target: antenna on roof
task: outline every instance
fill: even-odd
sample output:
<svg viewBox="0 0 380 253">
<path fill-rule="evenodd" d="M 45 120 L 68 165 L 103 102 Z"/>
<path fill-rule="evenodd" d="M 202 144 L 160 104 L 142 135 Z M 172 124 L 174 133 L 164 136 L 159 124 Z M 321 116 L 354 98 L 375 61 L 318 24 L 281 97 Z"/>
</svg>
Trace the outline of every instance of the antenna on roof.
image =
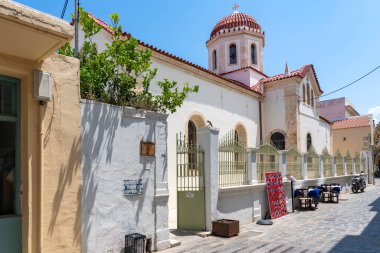
<svg viewBox="0 0 380 253">
<path fill-rule="evenodd" d="M 287 63 L 286 61 L 285 70 L 284 76 L 285 74 L 285 76 L 289 76 L 290 70 L 289 72 L 289 68 Z"/>
</svg>

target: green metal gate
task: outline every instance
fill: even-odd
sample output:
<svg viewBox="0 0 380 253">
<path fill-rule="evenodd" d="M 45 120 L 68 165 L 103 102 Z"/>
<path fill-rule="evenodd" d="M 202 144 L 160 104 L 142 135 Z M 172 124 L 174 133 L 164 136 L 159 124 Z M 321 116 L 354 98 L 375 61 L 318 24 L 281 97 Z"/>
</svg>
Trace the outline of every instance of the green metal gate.
<svg viewBox="0 0 380 253">
<path fill-rule="evenodd" d="M 244 146 L 239 140 L 236 133 L 233 130 L 224 136 L 220 141 L 218 150 L 219 152 L 219 186 L 222 188 L 228 187 L 239 186 L 248 184 L 247 154 L 247 150 Z"/>
<path fill-rule="evenodd" d="M 204 155 L 197 145 L 188 142 L 185 135 L 177 134 L 176 140 L 177 146 L 177 204 L 177 228 L 187 230 L 206 230 L 205 213 L 205 198 L 204 175 L 204 165 L 203 161 Z"/>
</svg>

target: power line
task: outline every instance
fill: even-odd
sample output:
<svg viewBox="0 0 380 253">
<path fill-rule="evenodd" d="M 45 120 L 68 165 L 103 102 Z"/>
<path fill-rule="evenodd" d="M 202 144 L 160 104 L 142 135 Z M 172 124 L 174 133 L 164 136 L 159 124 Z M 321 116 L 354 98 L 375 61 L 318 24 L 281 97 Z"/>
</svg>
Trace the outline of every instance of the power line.
<svg viewBox="0 0 380 253">
<path fill-rule="evenodd" d="M 68 0 L 65 0 L 65 1 L 61 14 L 60 18 L 63 19 L 63 18 L 65 14 L 68 3 Z"/>
<path fill-rule="evenodd" d="M 330 92 L 326 94 L 320 95 L 322 96 L 312 98 L 305 100 L 303 100 L 304 102 L 316 99 L 330 95 L 337 92 L 350 86 L 358 82 L 371 74 L 377 70 L 380 69 L 380 65 L 378 66 L 367 73 L 359 78 L 348 84 L 342 87 Z"/>
</svg>

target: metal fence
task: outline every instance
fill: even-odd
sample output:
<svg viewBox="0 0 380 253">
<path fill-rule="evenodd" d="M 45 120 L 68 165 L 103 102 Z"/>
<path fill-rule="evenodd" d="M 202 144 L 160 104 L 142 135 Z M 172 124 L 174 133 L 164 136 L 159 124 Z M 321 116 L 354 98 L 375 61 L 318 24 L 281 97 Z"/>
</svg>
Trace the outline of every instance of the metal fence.
<svg viewBox="0 0 380 253">
<path fill-rule="evenodd" d="M 286 168 L 287 174 L 289 174 L 293 176 L 298 180 L 300 180 L 302 177 L 302 168 L 301 164 L 302 160 L 301 154 L 299 152 L 293 148 L 289 148 L 289 149 L 286 153 Z"/>
<path fill-rule="evenodd" d="M 257 174 L 258 182 L 261 183 L 265 182 L 265 172 L 278 172 L 279 170 L 279 155 L 276 149 L 272 145 L 268 144 L 264 144 L 258 148 L 257 153 Z"/>
<path fill-rule="evenodd" d="M 323 171 L 324 177 L 331 177 L 332 175 L 332 158 L 327 149 L 325 148 L 322 153 L 323 165 Z"/>
<path fill-rule="evenodd" d="M 342 155 L 341 155 L 339 150 L 337 150 L 335 155 L 336 169 L 336 175 L 338 176 L 342 176 L 344 174 L 343 165 L 343 159 Z"/>
<path fill-rule="evenodd" d="M 198 146 L 192 144 L 188 142 L 186 136 L 181 134 L 177 135 L 176 139 L 177 147 L 176 146 L 177 153 L 177 191 L 199 191 L 204 189 L 204 172 L 203 153 Z"/>
<path fill-rule="evenodd" d="M 308 151 L 307 156 L 307 174 L 308 178 L 318 178 L 319 176 L 319 157 L 317 153 L 315 152 L 314 148 L 312 148 Z"/>
<path fill-rule="evenodd" d="M 237 186 L 248 184 L 247 152 L 247 150 L 243 143 L 239 141 L 236 131 L 231 131 L 221 138 L 218 149 L 219 155 L 219 185 L 221 188 Z"/>
</svg>

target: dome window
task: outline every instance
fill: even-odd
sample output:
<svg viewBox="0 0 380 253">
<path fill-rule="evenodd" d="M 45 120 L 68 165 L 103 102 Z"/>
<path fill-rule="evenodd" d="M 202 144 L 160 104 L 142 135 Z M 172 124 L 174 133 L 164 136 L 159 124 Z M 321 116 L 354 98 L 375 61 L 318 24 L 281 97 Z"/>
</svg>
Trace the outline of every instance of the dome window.
<svg viewBox="0 0 380 253">
<path fill-rule="evenodd" d="M 213 50 L 212 57 L 213 70 L 216 70 L 217 68 L 217 57 L 216 50 Z"/>
<path fill-rule="evenodd" d="M 256 66 L 257 62 L 257 55 L 256 46 L 255 44 L 251 44 L 251 64 L 255 64 Z"/>
<path fill-rule="evenodd" d="M 237 62 L 237 53 L 236 46 L 235 44 L 231 44 L 229 47 L 230 63 L 231 64 L 236 64 Z"/>
</svg>

